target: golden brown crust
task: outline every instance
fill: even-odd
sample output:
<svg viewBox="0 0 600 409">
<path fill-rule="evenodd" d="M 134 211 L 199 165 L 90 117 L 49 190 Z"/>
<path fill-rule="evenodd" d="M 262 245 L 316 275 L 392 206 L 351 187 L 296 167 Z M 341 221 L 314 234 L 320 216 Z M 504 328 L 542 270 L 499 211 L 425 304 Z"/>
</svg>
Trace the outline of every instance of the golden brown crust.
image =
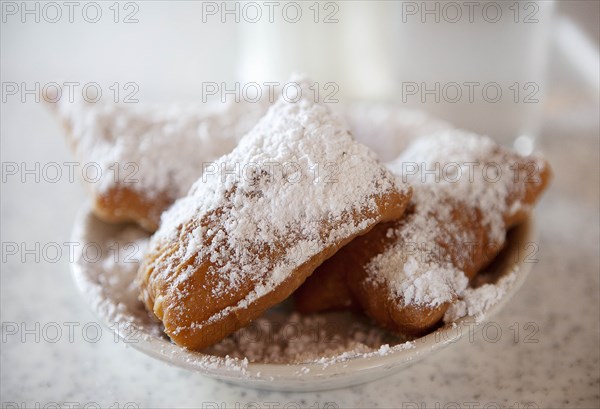
<svg viewBox="0 0 600 409">
<path fill-rule="evenodd" d="M 361 311 L 360 306 L 351 292 L 349 287 L 346 283 L 346 268 L 340 265 L 334 260 L 332 263 L 331 258 L 326 260 L 320 267 L 322 271 L 327 271 L 327 274 L 314 274 L 310 275 L 294 294 L 294 306 L 297 311 L 303 314 L 310 314 L 323 311 L 352 310 Z M 340 250 L 341 252 L 352 243 Z"/>
<path fill-rule="evenodd" d="M 154 232 L 158 227 L 160 220 L 160 215 L 174 201 L 166 194 L 157 194 L 155 198 L 150 199 L 139 192 L 126 186 L 118 185 L 108 189 L 107 191 L 94 197 L 94 204 L 93 209 L 95 214 L 101 219 L 111 223 L 134 222 L 149 232 Z"/>
<path fill-rule="evenodd" d="M 369 220 L 369 224 L 363 230 L 337 241 L 295 268 L 291 274 L 277 286 L 264 295 L 255 299 L 248 303 L 244 303 L 256 288 L 256 282 L 244 281 L 234 289 L 219 297 L 215 297 L 213 290 L 218 284 L 219 276 L 211 273 L 219 268 L 218 262 L 203 259 L 192 271 L 185 272 L 186 278 L 175 285 L 170 284 L 180 275 L 184 274 L 185 269 L 195 264 L 197 260 L 193 257 L 187 260 L 172 257 L 177 251 L 177 246 L 185 246 L 191 232 L 195 227 L 195 220 L 183 227 L 177 239 L 163 244 L 160 248 L 151 251 L 140 269 L 139 277 L 142 297 L 148 309 L 153 312 L 165 325 L 165 331 L 175 343 L 197 351 L 211 345 L 260 316 L 268 308 L 284 300 L 302 284 L 305 280 L 319 265 L 358 235 L 366 233 L 379 222 L 397 219 L 402 215 L 410 199 L 410 190 L 404 193 L 395 191 L 375 199 L 376 205 L 374 209 L 350 216 L 357 224 L 363 220 Z M 289 236 L 278 244 L 265 249 L 249 248 L 248 250 L 258 258 L 266 258 L 275 261 L 285 256 L 286 249 L 296 237 Z M 324 221 L 320 221 L 324 235 L 332 228 Z M 170 270 L 169 281 L 162 279 L 160 275 L 166 269 Z M 203 218 L 204 222 L 209 223 L 207 218 Z"/>
<path fill-rule="evenodd" d="M 171 197 L 167 192 L 158 192 L 151 197 L 147 194 L 143 192 L 132 188 L 128 186 L 129 183 L 124 182 L 122 183 L 117 183 L 107 189 L 103 192 L 98 192 L 91 186 L 87 187 L 93 202 L 92 210 L 97 217 L 104 221 L 111 223 L 136 223 L 144 229 L 151 233 L 157 230 L 162 212 L 172 204 L 176 198 Z M 67 119 L 62 119 L 61 122 L 71 149 L 74 153 L 78 152 L 77 142 L 73 135 L 73 131 L 71 123 Z M 88 159 L 78 155 L 80 160 Z M 103 169 L 104 172 L 108 172 L 108 169 Z"/>
<path fill-rule="evenodd" d="M 134 222 L 153 232 L 159 224 L 160 214 L 177 199 L 185 195 L 195 180 L 202 175 L 206 164 L 231 151 L 245 133 L 251 129 L 265 112 L 269 104 L 266 100 L 228 104 L 175 104 L 162 107 L 156 106 L 136 107 L 128 105 L 105 103 L 89 103 L 80 98 L 70 101 L 63 99 L 55 103 L 48 103 L 48 107 L 62 124 L 71 149 L 78 160 L 87 165 L 94 165 L 99 180 L 90 180 L 84 176 L 94 211 L 99 217 L 108 222 Z"/>
</svg>

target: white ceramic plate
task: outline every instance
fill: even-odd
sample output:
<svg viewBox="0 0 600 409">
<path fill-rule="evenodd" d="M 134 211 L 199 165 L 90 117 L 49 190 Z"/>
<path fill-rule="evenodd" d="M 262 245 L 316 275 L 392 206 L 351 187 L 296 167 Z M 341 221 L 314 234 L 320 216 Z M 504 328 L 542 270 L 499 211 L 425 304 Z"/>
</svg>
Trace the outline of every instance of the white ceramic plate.
<svg viewBox="0 0 600 409">
<path fill-rule="evenodd" d="M 337 352 L 332 356 L 298 362 L 265 363 L 266 359 L 243 360 L 231 353 L 232 343 L 225 343 L 229 348 L 203 353 L 189 351 L 174 344 L 162 333 L 160 324 L 152 319 L 138 300 L 135 285 L 132 281 L 137 268 L 137 259 L 142 252 L 147 234 L 133 226 L 107 224 L 97 219 L 86 205 L 77 217 L 73 234 L 73 241 L 80 243 L 85 250 L 73 265 L 73 275 L 78 288 L 102 322 L 118 334 L 124 342 L 152 357 L 191 371 L 244 386 L 271 390 L 310 391 L 337 388 L 367 382 L 398 371 L 444 348 L 454 344 L 473 327 L 474 317 L 465 317 L 409 344 L 397 339 L 397 344 L 364 346 L 361 350 L 340 350 L 346 343 L 338 338 Z M 522 284 L 532 265 L 525 262 L 526 252 L 517 250 L 526 248 L 526 244 L 533 241 L 533 221 L 529 221 L 510 232 L 507 247 L 496 260 L 488 275 L 491 282 L 513 272 L 514 277 L 503 298 L 486 312 L 485 320 L 497 313 Z M 353 332 L 352 319 L 359 319 L 347 313 L 324 316 L 323 321 L 335 319 L 338 329 L 343 319 L 343 327 Z M 279 311 L 269 312 L 263 322 L 290 315 L 283 306 Z M 369 329 L 370 323 L 363 319 L 359 331 L 372 331 L 380 335 L 381 330 L 375 328 Z M 348 331 L 344 336 L 353 336 Z"/>
</svg>

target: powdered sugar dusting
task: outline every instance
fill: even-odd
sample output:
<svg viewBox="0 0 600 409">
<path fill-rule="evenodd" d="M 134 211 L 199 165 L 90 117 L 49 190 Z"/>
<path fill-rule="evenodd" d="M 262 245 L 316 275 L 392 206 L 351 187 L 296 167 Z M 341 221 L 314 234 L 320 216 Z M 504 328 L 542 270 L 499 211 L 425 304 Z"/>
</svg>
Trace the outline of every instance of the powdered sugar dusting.
<svg viewBox="0 0 600 409">
<path fill-rule="evenodd" d="M 173 199 L 183 196 L 203 171 L 203 164 L 231 151 L 243 135 L 252 128 L 268 107 L 266 101 L 254 103 L 246 102 L 223 104 L 196 104 L 157 106 L 122 105 L 98 102 L 90 104 L 80 99 L 70 103 L 68 98 L 61 98 L 59 102 L 51 105 L 68 129 L 78 159 L 94 165 L 94 171 L 99 170 L 99 178 L 92 176 L 90 186 L 94 193 L 102 194 L 116 185 L 125 185 L 150 199 L 161 193 Z"/>
<path fill-rule="evenodd" d="M 346 360 L 364 354 L 375 354 L 384 355 L 396 346 L 406 344 L 406 339 L 393 335 L 378 327 L 374 326 L 365 318 L 354 314 L 343 312 L 303 316 L 296 313 L 288 313 L 286 305 L 282 305 L 256 320 L 246 328 L 241 329 L 203 352 L 208 354 L 222 356 L 226 355 L 238 359 L 246 358 L 251 362 L 276 363 L 309 363 L 313 362 L 324 363 L 337 359 Z"/>
<path fill-rule="evenodd" d="M 450 262 L 441 264 L 419 260 L 417 256 L 406 256 L 397 245 L 374 257 L 367 266 L 369 278 L 378 281 L 384 280 L 392 285 L 391 289 L 394 299 L 402 299 L 405 305 L 413 304 L 426 305 L 434 307 L 452 300 L 458 290 L 466 288 L 468 281 L 464 273 L 456 268 Z"/>
<path fill-rule="evenodd" d="M 366 358 L 378 356 L 385 356 L 400 351 L 412 349 L 416 348 L 416 344 L 415 341 L 407 341 L 391 346 L 388 344 L 382 344 L 378 349 L 369 351 L 349 350 L 332 357 L 322 357 L 314 361 L 326 367 L 330 365 L 344 362 L 359 358 Z"/>
<path fill-rule="evenodd" d="M 490 232 L 491 240 L 496 243 L 503 243 L 505 234 L 504 215 L 507 211 L 507 200 L 511 190 L 520 187 L 514 180 L 513 162 L 507 160 L 506 151 L 500 149 L 494 141 L 487 137 L 459 130 L 442 131 L 416 140 L 393 164 L 397 171 L 399 166 L 404 166 L 402 175 L 414 185 L 427 185 L 438 200 L 417 195 L 415 200 L 419 202 L 420 207 L 427 206 L 434 210 L 438 203 L 446 197 L 461 201 L 471 208 L 482 209 L 483 223 Z M 408 175 L 406 169 L 409 162 L 417 168 Z"/>
<path fill-rule="evenodd" d="M 477 322 L 483 321 L 487 312 L 491 308 L 500 302 L 506 295 L 510 288 L 514 283 L 518 275 L 514 271 L 498 279 L 497 283 L 492 284 L 488 283 L 476 288 L 467 288 L 461 292 L 457 301 L 451 305 L 444 315 L 444 323 L 453 322 L 466 316 L 473 316 Z"/>
<path fill-rule="evenodd" d="M 478 238 L 461 224 L 449 223 L 453 218 L 452 209 L 456 208 L 473 219 L 481 218 L 481 222 L 486 228 L 489 242 L 500 246 L 505 240 L 504 214 L 508 212 L 507 205 L 508 194 L 519 186 L 513 182 L 513 172 L 503 152 L 491 139 L 459 130 L 446 130 L 418 139 L 395 161 L 388 165 L 398 176 L 413 185 L 413 210 L 388 234 L 397 238 L 396 242 L 367 264 L 369 279 L 388 283 L 393 298 L 402 300 L 405 305 L 416 304 L 434 307 L 453 300 L 467 288 L 468 280 L 461 269 L 453 264 L 447 254 L 440 255 L 438 251 L 432 258 L 426 254 L 428 250 L 434 250 L 438 242 L 455 245 L 478 242 Z M 432 249 L 422 249 L 424 245 L 429 245 Z"/>
<path fill-rule="evenodd" d="M 299 266 L 324 249 L 345 238 L 358 234 L 376 221 L 378 214 L 377 199 L 408 188 L 395 180 L 392 174 L 385 170 L 368 148 L 354 141 L 341 121 L 326 107 L 312 101 L 308 81 L 293 79 L 302 86 L 303 94 L 299 102 L 289 102 L 282 98 L 276 102 L 259 122 L 240 142 L 233 152 L 217 160 L 211 173 L 207 173 L 192 186 L 189 195 L 177 201 L 163 216 L 160 228 L 152 238 L 152 247 L 157 248 L 174 241 L 181 243 L 176 250 L 157 262 L 161 264 L 153 270 L 153 279 L 176 283 L 186 280 L 201 263 L 211 262 L 214 266 L 207 271 L 208 280 L 217 283 L 212 290 L 214 298 L 218 298 L 248 282 L 253 283 L 253 289 L 243 300 L 213 316 L 208 322 L 248 305 L 261 296 L 270 292 Z M 173 275 L 173 265 L 194 258 L 185 270 Z M 281 252 L 274 261 L 267 256 L 272 251 Z M 247 249 L 263 249 L 260 255 Z M 194 323 L 199 329 L 204 323 Z"/>
</svg>

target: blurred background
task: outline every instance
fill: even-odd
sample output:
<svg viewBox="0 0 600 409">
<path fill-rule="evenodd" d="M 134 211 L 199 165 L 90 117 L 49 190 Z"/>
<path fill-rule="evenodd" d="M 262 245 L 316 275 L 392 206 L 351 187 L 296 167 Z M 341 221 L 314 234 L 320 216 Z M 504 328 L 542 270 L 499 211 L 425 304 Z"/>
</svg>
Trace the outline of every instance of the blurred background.
<svg viewBox="0 0 600 409">
<path fill-rule="evenodd" d="M 0 390 L 4 402 L 27 402 L 27 408 L 36 402 L 99 401 L 105 406 L 133 401 L 140 406 L 195 406 L 201 402 L 306 401 L 306 395 L 270 394 L 236 388 L 170 368 L 114 343 L 109 335 L 98 342 L 21 342 L 19 337 L 6 337 L 4 323 L 95 322 L 70 281 L 67 256 L 51 262 L 43 257 L 5 255 L 4 243 L 19 243 L 23 249 L 69 241 L 74 218 L 86 197 L 81 183 L 64 178 L 54 181 L 4 172 L 7 163 L 33 170 L 50 162 L 63 163 L 73 160 L 61 129 L 39 100 L 39 93 L 59 85 L 64 95 L 89 91 L 103 101 L 136 104 L 229 99 L 250 83 L 285 82 L 292 72 L 305 72 L 316 82 L 320 97 L 333 105 L 364 101 L 422 109 L 462 127 L 489 135 L 524 152 L 543 151 L 555 170 L 555 183 L 539 208 L 540 262 L 516 301 L 498 318 L 508 326 L 515 320 L 539 322 L 543 343 L 519 346 L 519 352 L 505 354 L 513 345 L 469 344 L 450 353 L 466 362 L 477 347 L 480 365 L 490 370 L 482 374 L 471 367 L 461 368 L 463 379 L 443 364 L 448 355 L 441 354 L 414 368 L 410 392 L 405 386 L 405 373 L 358 388 L 315 395 L 315 399 L 337 401 L 340 407 L 390 406 L 406 395 L 430 404 L 458 399 L 513 403 L 525 396 L 539 407 L 599 407 L 599 214 L 600 201 L 599 138 L 600 69 L 599 65 L 600 1 L 366 1 L 246 2 L 155 1 L 111 2 L 2 2 L 0 67 L 2 87 L 1 122 L 2 192 L 1 205 L 3 257 L 0 280 L 2 329 Z M 449 382 L 443 387 L 435 379 L 440 375 Z M 529 358 L 535 365 L 521 366 Z"/>
<path fill-rule="evenodd" d="M 3 2 L 2 53 L 2 81 L 25 85 L 14 92 L 10 86 L 2 91 L 8 101 L 21 98 L 25 89 L 52 83 L 78 82 L 80 90 L 89 82 L 98 83 L 106 99 L 147 102 L 220 98 L 227 89 L 233 90 L 237 80 L 241 93 L 245 84 L 285 81 L 292 72 L 303 72 L 318 82 L 322 98 L 330 96 L 344 103 L 355 99 L 392 102 L 427 110 L 457 125 L 506 140 L 521 136 L 533 138 L 539 132 L 541 111 L 551 92 L 564 92 L 563 86 L 585 88 L 593 98 L 598 96 L 598 1 L 537 1 L 428 2 L 406 1 L 232 2 L 164 1 L 77 3 L 71 6 L 49 2 Z M 207 82 L 222 85 L 216 94 L 206 93 Z"/>
</svg>

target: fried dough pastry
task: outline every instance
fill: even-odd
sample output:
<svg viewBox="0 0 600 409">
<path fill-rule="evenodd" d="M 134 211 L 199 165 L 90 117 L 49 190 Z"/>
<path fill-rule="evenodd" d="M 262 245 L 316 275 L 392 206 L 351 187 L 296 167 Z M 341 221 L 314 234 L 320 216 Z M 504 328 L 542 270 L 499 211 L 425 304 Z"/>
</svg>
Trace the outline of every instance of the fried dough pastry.
<svg viewBox="0 0 600 409">
<path fill-rule="evenodd" d="M 93 203 L 93 210 L 98 217 L 107 222 L 134 222 L 151 232 L 157 229 L 161 213 L 178 198 L 183 196 L 202 173 L 205 164 L 231 151 L 242 136 L 254 126 L 268 107 L 265 101 L 256 103 L 243 102 L 231 104 L 154 107 L 140 108 L 136 106 L 101 103 L 90 103 L 80 100 L 69 102 L 67 98 L 62 98 L 57 102 L 49 105 L 64 126 L 73 151 L 78 161 Z"/>
<path fill-rule="evenodd" d="M 256 103 L 242 102 L 217 106 L 175 105 L 168 107 L 145 107 L 87 102 L 80 100 L 70 103 L 66 98 L 49 105 L 63 124 L 76 157 L 86 169 L 84 176 L 95 214 L 105 222 L 134 222 L 151 232 L 157 229 L 161 213 L 178 198 L 186 194 L 192 184 L 201 174 L 205 164 L 231 151 L 242 137 L 268 109 L 269 101 L 264 98 Z M 451 126 L 419 111 L 412 111 L 383 105 L 362 103 L 347 107 L 343 114 L 357 140 L 376 150 L 381 158 L 389 158 L 390 152 L 380 141 L 390 140 L 390 132 L 395 135 L 397 142 L 393 145 L 398 149 L 419 135 Z"/>
<path fill-rule="evenodd" d="M 367 234 L 356 239 L 323 264 L 296 293 L 296 306 L 302 312 L 313 312 L 339 308 L 357 303 L 380 324 L 394 331 L 415 335 L 426 333 L 440 321 L 450 304 L 467 286 L 469 281 L 498 254 L 504 244 L 507 230 L 525 219 L 550 180 L 550 168 L 541 157 L 523 157 L 496 144 L 488 138 L 453 130 L 418 139 L 395 161 L 388 167 L 404 181 L 410 182 L 413 187 L 413 199 L 403 219 L 377 226 Z"/>
<path fill-rule="evenodd" d="M 141 265 L 138 275 L 142 301 L 164 325 L 165 331 L 176 344 L 195 350 L 209 346 L 261 315 L 266 309 L 284 300 L 326 259 L 357 236 L 365 233 L 379 223 L 399 219 L 408 204 L 411 191 L 382 166 L 368 148 L 354 141 L 344 126 L 325 106 L 313 102 L 307 97 L 312 95 L 306 82 L 302 82 L 302 99 L 293 103 L 280 98 L 231 153 L 219 159 L 213 172 L 206 172 L 194 185 L 187 196 L 179 200 L 163 214 L 160 228 L 151 239 L 150 248 Z"/>
</svg>

